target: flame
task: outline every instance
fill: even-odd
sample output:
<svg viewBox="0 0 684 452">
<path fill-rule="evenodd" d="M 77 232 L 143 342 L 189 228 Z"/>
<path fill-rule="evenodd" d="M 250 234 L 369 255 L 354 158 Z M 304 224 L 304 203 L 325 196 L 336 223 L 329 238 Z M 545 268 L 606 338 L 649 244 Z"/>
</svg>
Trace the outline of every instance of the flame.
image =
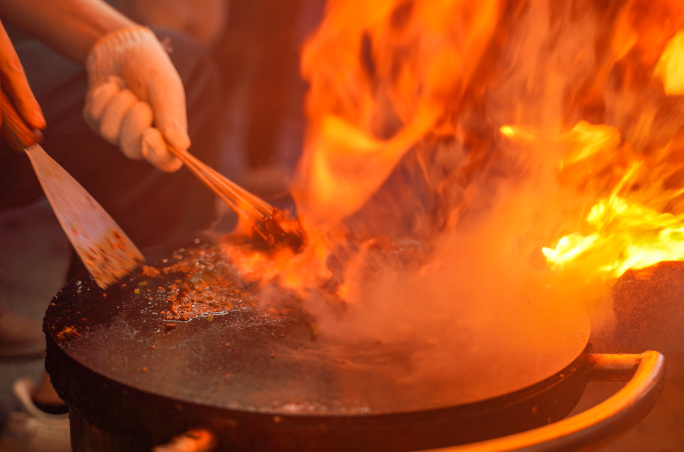
<svg viewBox="0 0 684 452">
<path fill-rule="evenodd" d="M 569 185 L 576 189 L 585 188 L 591 183 L 592 194 L 598 195 L 607 188 L 612 190 L 609 196 L 599 199 L 589 210 L 583 229 L 592 229 L 590 233 L 573 232 L 560 238 L 555 247 L 543 247 L 542 252 L 553 269 L 558 271 L 579 270 L 588 276 L 614 280 L 630 269 L 642 269 L 664 261 L 684 260 L 684 216 L 658 210 L 667 205 L 669 200 L 683 196 L 684 189 L 655 192 L 648 189 L 634 190 L 642 183 L 647 183 L 654 171 L 657 176 L 663 176 L 663 170 L 669 176 L 673 170 L 677 173 L 682 167 L 676 163 L 670 144 L 656 154 L 658 158 L 641 160 L 623 144 L 619 133 L 615 128 L 605 125 L 594 125 L 582 120 L 569 131 L 559 135 L 558 142 L 565 151 L 558 165 L 558 178 L 561 184 Z M 538 134 L 518 127 L 505 126 L 499 131 L 510 139 L 529 143 L 539 140 Z M 641 202 L 655 205 L 650 207 Z"/>
<path fill-rule="evenodd" d="M 610 176 L 604 176 L 604 183 L 621 174 L 621 179 L 608 185 L 612 188 L 612 193 L 592 206 L 584 224 L 594 232 L 586 234 L 575 232 L 561 238 L 555 248 L 543 248 L 543 252 L 551 266 L 561 270 L 567 267 L 580 267 L 588 274 L 604 274 L 610 279 L 616 279 L 629 269 L 642 269 L 663 261 L 682 260 L 684 256 L 684 215 L 671 212 L 680 210 L 676 202 L 684 193 L 680 186 L 664 189 L 663 185 L 682 169 L 672 143 L 647 158 L 639 160 L 637 155 L 631 154 L 632 164 L 627 168 L 618 157 L 606 158 L 619 148 L 619 139 L 610 128 L 601 127 L 602 134 L 589 140 L 580 140 L 578 149 L 570 154 L 572 163 L 576 166 L 586 160 L 592 161 L 591 165 L 585 165 L 587 177 L 613 164 Z M 568 171 L 567 161 L 563 160 L 559 167 L 560 175 Z M 585 129 L 587 124 L 577 124 Z M 622 154 L 623 163 L 628 158 Z"/>
<path fill-rule="evenodd" d="M 238 268 L 242 277 L 247 281 L 262 282 L 268 283 L 275 282 L 282 288 L 295 291 L 300 295 L 304 295 L 308 288 L 320 286 L 323 281 L 330 277 L 330 273 L 325 264 L 331 245 L 327 242 L 328 238 L 315 229 L 306 230 L 307 238 L 305 249 L 300 252 L 295 252 L 292 248 L 285 246 L 275 248 L 269 253 L 265 253 L 261 250 L 242 246 L 234 246 L 234 237 L 242 237 L 245 233 L 241 230 L 224 237 L 222 241 L 224 252 Z"/>
<path fill-rule="evenodd" d="M 605 125 L 591 125 L 582 120 L 560 139 L 574 143 L 573 148 L 559 164 L 559 178 L 561 182 L 578 188 L 597 175 L 603 189 L 610 188 L 612 193 L 594 204 L 586 218 L 586 226 L 594 231 L 586 235 L 576 231 L 561 238 L 555 248 L 543 248 L 543 254 L 554 269 L 564 270 L 570 267 L 579 267 L 587 274 L 605 274 L 611 281 L 630 269 L 642 269 L 663 261 L 684 259 L 683 235 L 684 217 L 668 211 L 675 208 L 682 193 L 681 187 L 662 187 L 681 171 L 680 140 L 678 133 L 654 127 L 654 112 L 650 112 L 647 107 L 640 117 L 636 112 L 636 133 L 632 133 L 625 142 L 616 128 Z M 652 72 L 652 80 L 661 82 L 662 93 L 668 96 L 684 95 L 684 30 L 679 30 L 669 39 L 672 28 L 655 29 L 655 23 L 635 18 L 638 2 L 628 2 L 619 19 L 613 42 L 615 60 L 623 58 L 631 51 L 641 46 L 642 62 L 648 63 L 643 73 L 657 61 Z M 664 138 L 645 136 L 659 131 L 666 138 L 670 132 L 671 141 L 657 150 L 652 149 Z M 640 27 L 626 25 L 627 16 L 640 23 Z M 668 5 L 659 3 L 659 13 L 668 11 Z M 662 48 L 662 54 L 656 59 L 654 54 L 656 48 Z M 637 35 L 636 28 L 642 28 L 642 36 Z M 634 152 L 632 148 L 641 148 L 641 154 Z M 681 12 L 676 22 L 681 25 Z M 595 190 L 597 196 L 602 190 Z"/>
<path fill-rule="evenodd" d="M 662 261 L 683 259 L 682 230 L 684 217 L 677 213 L 682 193 L 678 178 L 681 168 L 679 128 L 683 125 L 677 114 L 663 115 L 658 110 L 667 103 L 662 96 L 679 96 L 684 94 L 684 37 L 682 8 L 674 2 L 662 1 L 654 2 L 628 1 L 623 3 L 612 28 L 612 37 L 604 65 L 597 68 L 595 82 L 586 100 L 594 103 L 600 95 L 604 110 L 603 119 L 611 120 L 613 124 L 592 124 L 585 120 L 579 120 L 571 130 L 555 134 L 547 131 L 546 141 L 559 150 L 557 176 L 560 187 L 573 189 L 577 197 L 594 203 L 579 230 L 565 235 L 558 240 L 555 247 L 543 247 L 542 252 L 554 271 L 579 271 L 587 278 L 598 277 L 611 282 L 629 269 L 642 269 Z M 539 129 L 532 133 L 519 126 L 504 126 L 499 131 L 513 141 L 537 144 L 541 141 Z M 622 79 L 620 85 L 612 85 L 609 79 L 618 73 Z M 570 112 L 581 105 L 568 105 Z M 581 209 L 576 209 L 570 224 Z M 646 100 L 639 106 L 637 99 Z M 611 2 L 615 6 L 622 2 Z"/>
<path fill-rule="evenodd" d="M 682 260 L 684 256 L 684 217 L 656 211 L 616 196 L 602 200 L 592 207 L 586 219 L 587 225 L 595 229 L 593 233 L 586 235 L 575 233 L 562 237 L 555 248 L 543 248 L 543 252 L 552 266 L 580 265 L 596 272 L 604 273 L 613 278 L 617 278 L 629 269 L 642 269 L 664 261 Z"/>
<path fill-rule="evenodd" d="M 372 328 L 404 332 L 421 323 L 429 334 L 437 329 L 412 304 L 430 282 L 432 306 L 455 331 L 462 311 L 451 305 L 496 305 L 543 296 L 553 300 L 579 298 L 599 285 L 607 287 L 629 268 L 645 268 L 663 260 L 684 259 L 684 10 L 678 0 L 555 1 L 551 0 L 440 0 L 425 2 L 414 0 L 329 0 L 323 20 L 302 49 L 301 71 L 310 86 L 306 101 L 307 129 L 305 144 L 291 191 L 308 238 L 306 248 L 297 254 L 285 249 L 267 257 L 254 250 L 227 247 L 226 251 L 249 278 L 314 301 L 307 306 L 320 314 L 317 303 L 328 297 L 362 309 L 375 320 Z M 402 244 L 416 241 L 424 252 L 411 256 L 411 265 L 397 258 L 390 244 L 402 243 L 396 255 L 411 255 Z M 504 274 L 505 283 L 492 284 L 489 273 Z"/>
<path fill-rule="evenodd" d="M 456 109 L 493 35 L 501 13 L 502 1 L 486 0 L 475 3 L 464 0 L 440 0 L 432 2 L 399 2 L 392 0 L 369 2 L 361 0 L 338 0 L 329 2 L 326 16 L 317 32 L 307 43 L 302 58 L 302 72 L 311 82 L 306 111 L 310 120 L 308 144 L 299 165 L 298 180 L 294 193 L 300 207 L 310 213 L 312 220 L 337 221 L 354 212 L 378 189 L 408 150 L 426 136 L 443 126 L 445 115 Z"/>
<path fill-rule="evenodd" d="M 665 93 L 669 95 L 679 96 L 684 95 L 684 30 L 677 33 L 668 43 L 661 56 L 655 69 L 654 75 L 662 80 L 664 87 Z"/>
</svg>

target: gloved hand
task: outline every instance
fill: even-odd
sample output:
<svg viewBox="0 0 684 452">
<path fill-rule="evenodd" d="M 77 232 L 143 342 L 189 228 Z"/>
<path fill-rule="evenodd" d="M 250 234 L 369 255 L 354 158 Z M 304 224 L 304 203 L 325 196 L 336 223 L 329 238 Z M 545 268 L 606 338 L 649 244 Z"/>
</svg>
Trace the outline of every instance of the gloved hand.
<svg viewBox="0 0 684 452">
<path fill-rule="evenodd" d="M 172 155 L 166 144 L 185 150 L 191 145 L 187 132 L 187 121 L 184 89 L 180 78 L 163 47 L 152 31 L 144 27 L 134 27 L 116 31 L 104 37 L 94 45 L 86 61 L 89 78 L 89 88 L 83 113 L 86 121 L 94 131 L 111 143 L 120 146 L 126 156 L 133 159 L 144 158 L 163 171 L 172 172 L 182 167 L 182 162 Z"/>
</svg>

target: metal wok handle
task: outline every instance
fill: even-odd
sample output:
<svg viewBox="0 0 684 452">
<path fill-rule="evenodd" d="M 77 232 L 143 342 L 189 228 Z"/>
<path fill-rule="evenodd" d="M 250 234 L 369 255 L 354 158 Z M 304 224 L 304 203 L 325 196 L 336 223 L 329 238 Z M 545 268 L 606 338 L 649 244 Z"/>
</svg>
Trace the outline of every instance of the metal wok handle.
<svg viewBox="0 0 684 452">
<path fill-rule="evenodd" d="M 599 404 L 583 412 L 566 419 L 535 429 L 508 436 L 460 446 L 436 449 L 441 452 L 464 452 L 523 451 L 527 452 L 552 451 L 574 451 L 595 449 L 609 440 L 632 427 L 647 414 L 654 405 L 659 396 L 665 381 L 666 368 L 665 359 L 659 352 L 647 351 L 641 354 L 593 354 L 588 356 L 592 366 L 591 380 L 609 380 L 628 381 L 626 385 L 612 396 Z"/>
</svg>

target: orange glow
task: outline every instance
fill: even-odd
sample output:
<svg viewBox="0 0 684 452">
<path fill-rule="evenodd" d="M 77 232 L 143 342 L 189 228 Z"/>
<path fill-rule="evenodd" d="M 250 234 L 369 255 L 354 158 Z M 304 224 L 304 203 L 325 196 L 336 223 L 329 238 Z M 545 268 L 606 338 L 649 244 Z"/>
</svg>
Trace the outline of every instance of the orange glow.
<svg viewBox="0 0 684 452">
<path fill-rule="evenodd" d="M 596 230 L 587 236 L 576 233 L 563 237 L 558 243 L 555 249 L 544 248 L 543 253 L 551 264 L 556 267 L 568 265 L 580 265 L 594 272 L 605 273 L 610 277 L 617 278 L 629 269 L 641 269 L 663 261 L 683 260 L 684 256 L 684 217 L 661 213 L 618 197 L 602 200 L 592 208 L 586 219 L 587 224 Z"/>
<path fill-rule="evenodd" d="M 224 251 L 240 270 L 242 277 L 249 281 L 277 281 L 281 287 L 299 292 L 311 287 L 317 287 L 324 278 L 329 277 L 329 272 L 324 265 L 328 250 L 324 237 L 318 235 L 316 230 L 308 230 L 307 235 L 307 242 L 304 251 L 296 253 L 289 247 L 283 247 L 270 254 L 264 254 L 261 250 L 244 247 L 235 247 L 230 239 L 225 241 Z"/>
<path fill-rule="evenodd" d="M 655 75 L 663 80 L 665 92 L 669 95 L 684 95 L 684 30 L 678 32 L 668 43 L 660 58 L 655 70 Z"/>
<path fill-rule="evenodd" d="M 610 0 L 606 2 L 537 0 L 423 0 L 329 0 L 322 23 L 304 44 L 300 70 L 310 86 L 306 101 L 307 127 L 305 145 L 291 189 L 307 238 L 306 247 L 296 254 L 287 248 L 267 257 L 257 250 L 225 247 L 247 278 L 296 293 L 303 298 L 322 292 L 355 307 L 384 271 L 398 273 L 385 279 L 398 303 L 411 292 L 401 284 L 419 281 L 426 269 L 447 262 L 465 266 L 452 271 L 473 273 L 445 289 L 479 298 L 490 277 L 475 273 L 506 269 L 517 274 L 508 278 L 508 293 L 538 294 L 554 286 L 561 292 L 587 293 L 579 285 L 598 281 L 606 287 L 629 268 L 644 268 L 661 261 L 684 259 L 684 97 L 684 10 L 678 0 Z M 427 255 L 414 259 L 416 278 L 404 278 L 404 261 L 396 262 L 379 254 L 397 243 L 417 242 Z M 459 259 L 444 255 L 445 242 Z M 467 264 L 459 258 L 464 248 L 470 253 Z M 490 298 L 501 298 L 491 289 Z"/>
<path fill-rule="evenodd" d="M 607 154 L 612 157 L 620 142 L 620 135 L 618 131 L 611 127 L 603 125 L 592 125 L 585 121 L 580 121 L 574 126 L 572 130 L 562 135 L 561 140 L 571 144 L 570 152 L 568 152 L 561 162 L 559 170 L 562 172 L 571 166 L 597 158 L 606 162 L 606 158 L 597 157 L 601 154 Z M 589 170 L 603 167 L 603 163 L 591 163 Z"/>
<path fill-rule="evenodd" d="M 627 0 L 618 15 L 612 37 L 611 47 L 617 59 L 627 58 L 632 51 L 644 65 L 653 66 L 659 58 L 667 41 L 671 39 L 675 33 L 684 26 L 684 12 L 678 0 Z"/>
<path fill-rule="evenodd" d="M 335 222 L 356 211 L 381 185 L 407 151 L 427 135 L 438 129 L 449 112 L 456 110 L 494 33 L 504 2 L 487 0 L 474 3 L 466 0 L 421 2 L 337 0 L 328 2 L 328 12 L 321 26 L 305 47 L 302 60 L 302 71 L 311 84 L 306 108 L 310 122 L 308 141 L 299 168 L 299 177 L 294 193 L 298 203 L 314 221 Z"/>
</svg>

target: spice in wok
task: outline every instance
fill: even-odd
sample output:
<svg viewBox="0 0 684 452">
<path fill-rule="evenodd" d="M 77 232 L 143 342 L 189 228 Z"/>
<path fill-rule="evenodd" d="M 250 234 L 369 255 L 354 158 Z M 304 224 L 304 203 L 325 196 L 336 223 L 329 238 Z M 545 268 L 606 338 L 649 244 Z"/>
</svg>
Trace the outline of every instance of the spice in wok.
<svg viewBox="0 0 684 452">
<path fill-rule="evenodd" d="M 225 313 L 240 305 L 253 304 L 252 296 L 246 284 L 236 276 L 232 263 L 215 248 L 206 244 L 195 247 L 178 249 L 174 254 L 172 262 L 161 266 L 142 265 L 140 275 L 141 279 L 134 290 L 135 295 L 163 297 L 168 302 L 167 309 L 163 312 L 165 320 L 174 321 L 184 321 L 200 317 L 213 318 L 214 315 Z"/>
</svg>

